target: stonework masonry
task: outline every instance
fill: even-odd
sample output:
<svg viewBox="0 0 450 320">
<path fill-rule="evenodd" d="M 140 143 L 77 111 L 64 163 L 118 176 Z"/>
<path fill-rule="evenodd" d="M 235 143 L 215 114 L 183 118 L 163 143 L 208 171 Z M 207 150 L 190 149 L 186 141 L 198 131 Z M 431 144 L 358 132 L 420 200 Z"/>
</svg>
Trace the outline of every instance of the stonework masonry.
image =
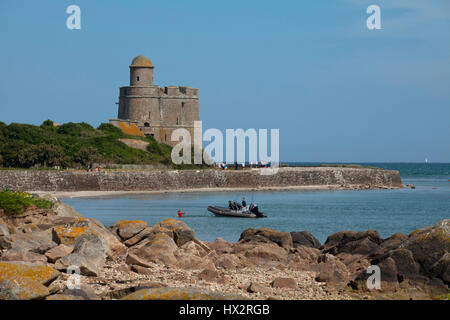
<svg viewBox="0 0 450 320">
<path fill-rule="evenodd" d="M 218 191 L 222 189 L 282 189 L 312 187 L 319 189 L 338 188 L 363 189 L 389 188 L 402 188 L 402 182 L 398 171 L 377 169 L 335 168 L 280 168 L 276 175 L 261 175 L 259 169 L 238 171 L 230 170 L 221 171 L 215 170 L 188 170 L 108 171 L 97 173 L 81 171 L 51 171 L 29 170 L 0 170 L 0 188 L 8 188 L 13 190 L 36 191 L 178 191 L 205 189 L 214 189 Z"/>
<path fill-rule="evenodd" d="M 120 87 L 118 115 L 118 119 L 110 119 L 110 123 L 120 128 L 120 122 L 132 123 L 136 125 L 142 132 L 146 136 L 151 135 L 159 142 L 173 145 L 178 142 L 171 142 L 171 135 L 174 130 L 178 128 L 186 128 L 193 137 L 194 121 L 199 121 L 199 101 L 197 88 L 171 86 L 167 86 L 163 88 L 153 84 L 153 77 L 154 67 L 150 60 L 144 56 L 137 56 L 132 62 L 130 66 L 130 86 Z"/>
</svg>

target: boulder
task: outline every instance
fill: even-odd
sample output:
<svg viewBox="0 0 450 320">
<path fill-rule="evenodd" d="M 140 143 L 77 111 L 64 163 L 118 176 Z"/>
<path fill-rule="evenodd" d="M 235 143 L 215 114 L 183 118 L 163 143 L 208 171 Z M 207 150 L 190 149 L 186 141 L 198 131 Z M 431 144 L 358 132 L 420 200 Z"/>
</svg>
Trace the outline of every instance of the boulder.
<svg viewBox="0 0 450 320">
<path fill-rule="evenodd" d="M 128 253 L 127 258 L 126 256 L 125 262 L 126 264 L 131 265 L 139 266 L 147 268 L 151 268 L 155 265 L 151 263 L 150 263 L 143 259 L 132 253 Z"/>
<path fill-rule="evenodd" d="M 243 296 L 227 294 L 223 294 L 215 292 L 210 292 L 198 289 L 192 288 L 179 288 L 165 287 L 163 288 L 152 288 L 139 290 L 124 297 L 120 300 L 244 300 Z"/>
<path fill-rule="evenodd" d="M 210 282 L 219 280 L 220 274 L 214 266 L 214 265 L 211 266 L 201 271 L 197 276 L 199 280 L 207 281 Z"/>
<path fill-rule="evenodd" d="M 17 299 L 22 300 L 41 299 L 49 295 L 50 293 L 46 286 L 48 285 L 59 276 L 59 272 L 50 267 L 33 265 L 24 263 L 14 262 L 0 262 L 0 300 L 5 299 Z"/>
<path fill-rule="evenodd" d="M 98 300 L 101 298 L 95 293 L 94 289 L 86 285 L 82 284 L 81 285 L 79 289 L 74 289 L 66 288 L 63 290 L 61 294 L 67 296 L 78 297 L 84 300 Z"/>
<path fill-rule="evenodd" d="M 49 250 L 45 253 L 45 255 L 50 263 L 54 263 L 59 259 L 64 257 L 72 253 L 73 249 L 72 247 L 67 246 L 63 244 L 61 244 Z"/>
<path fill-rule="evenodd" d="M 290 233 L 286 232 L 281 232 L 277 231 L 267 228 L 261 228 L 257 229 L 251 228 L 246 230 L 240 235 L 239 243 L 252 242 L 274 243 L 284 248 L 289 248 L 293 247 L 293 243 L 292 238 Z"/>
<path fill-rule="evenodd" d="M 439 222 L 433 226 L 417 230 L 411 233 L 403 245 L 405 248 L 411 251 L 415 261 L 419 264 L 421 274 L 432 278 L 438 276 L 436 273 L 437 269 L 433 267 L 446 253 L 450 252 L 450 218 Z"/>
<path fill-rule="evenodd" d="M 446 252 L 441 258 L 441 259 L 436 262 L 431 269 L 431 273 L 435 275 L 439 278 L 443 280 L 446 284 L 450 284 L 450 253 Z"/>
<path fill-rule="evenodd" d="M 50 230 L 44 231 L 38 231 L 30 233 L 15 233 L 10 235 L 9 240 L 12 249 L 16 249 L 20 251 L 28 251 L 41 254 L 45 254 L 44 253 L 57 245 L 52 239 L 52 234 Z"/>
<path fill-rule="evenodd" d="M 87 234 L 78 238 L 75 243 L 73 252 L 70 254 L 58 260 L 54 266 L 59 270 L 66 270 L 70 267 L 78 267 L 82 275 L 89 276 L 98 276 L 106 260 L 107 254 L 109 250 L 106 243 L 101 240 L 97 235 L 91 234 Z"/>
<path fill-rule="evenodd" d="M 44 264 L 47 262 L 47 258 L 43 255 L 33 252 L 22 249 L 14 248 L 7 251 L 2 255 L 0 260 L 3 261 L 15 261 L 32 262 Z"/>
<path fill-rule="evenodd" d="M 154 232 L 152 227 L 147 227 L 142 230 L 142 231 L 125 241 L 124 244 L 128 247 L 134 246 L 135 245 L 144 239 L 150 236 Z"/>
<path fill-rule="evenodd" d="M 226 270 L 233 269 L 237 268 L 241 266 L 241 261 L 238 256 L 231 254 L 222 254 L 217 257 L 214 262 L 215 266 L 220 269 L 224 269 Z"/>
<path fill-rule="evenodd" d="M 8 237 L 10 236 L 9 229 L 6 223 L 4 222 L 0 219 L 0 237 Z"/>
<path fill-rule="evenodd" d="M 137 265 L 132 265 L 131 267 L 131 271 L 132 271 L 139 274 L 144 275 L 150 275 L 154 273 L 154 271 L 152 269 L 144 267 Z"/>
<path fill-rule="evenodd" d="M 343 252 L 354 254 L 368 255 L 379 249 L 379 247 L 382 242 L 382 240 L 377 231 L 371 230 L 362 232 L 346 231 L 338 232 L 328 237 L 326 241 L 322 247 L 324 253 L 329 253 L 333 255 L 336 255 Z"/>
<path fill-rule="evenodd" d="M 278 277 L 280 278 L 276 278 L 271 282 L 271 286 L 274 288 L 293 289 L 298 289 L 298 285 L 296 280 L 292 278 L 288 278 Z"/>
<path fill-rule="evenodd" d="M 90 226 L 89 220 L 84 218 L 72 218 L 68 219 L 61 219 L 55 223 L 58 224 L 52 229 L 53 241 L 58 244 L 62 244 L 70 246 L 74 245 L 75 241 L 80 237 L 86 235 L 90 235 L 95 234 L 94 230 Z"/>
<path fill-rule="evenodd" d="M 264 284 L 251 282 L 247 289 L 247 292 L 252 293 L 257 293 L 266 294 L 270 293 L 271 289 Z"/>
<path fill-rule="evenodd" d="M 167 230 L 173 231 L 173 238 L 176 244 L 181 247 L 184 244 L 190 241 L 194 241 L 196 239 L 195 232 L 187 226 L 184 222 L 174 219 L 166 219 L 154 225 L 154 228 L 161 228 Z"/>
<path fill-rule="evenodd" d="M 108 245 L 108 256 L 115 258 L 124 255 L 126 252 L 126 247 L 102 224 L 98 220 L 90 218 L 80 218 L 64 217 L 56 219 L 55 222 L 56 226 L 52 230 L 53 240 L 58 244 L 62 244 L 73 247 L 77 239 L 83 236 L 95 235 Z"/>
<path fill-rule="evenodd" d="M 347 284 L 349 280 L 349 273 L 347 267 L 337 258 L 329 254 L 323 254 L 318 257 L 318 262 L 316 276 L 315 280 L 319 282 L 325 282 L 331 286 L 337 286 L 341 287 Z"/>
<path fill-rule="evenodd" d="M 290 232 L 292 239 L 294 248 L 295 247 L 302 246 L 314 248 L 320 248 L 321 246 L 320 242 L 309 232 L 307 231 L 302 231 L 298 232 Z"/>
<path fill-rule="evenodd" d="M 216 253 L 221 254 L 227 253 L 231 253 L 233 249 L 233 245 L 235 245 L 231 242 L 226 241 L 220 238 L 218 238 L 213 242 L 208 242 L 207 244 L 210 249 L 216 251 Z"/>
<path fill-rule="evenodd" d="M 114 232 L 112 233 L 116 232 L 116 234 L 120 236 L 121 239 L 125 240 L 129 239 L 143 230 L 147 227 L 147 222 L 140 220 L 122 220 L 117 222 L 109 228 Z"/>
<path fill-rule="evenodd" d="M 276 266 L 282 263 L 287 264 L 288 260 L 288 250 L 273 243 L 253 243 L 241 242 L 236 244 L 233 248 L 233 254 L 241 254 L 246 257 L 248 261 L 255 265 L 264 266 Z"/>
<path fill-rule="evenodd" d="M 166 234 L 160 233 L 153 236 L 152 239 L 148 239 L 144 246 L 140 247 L 136 249 L 133 247 L 130 252 L 134 254 L 140 258 L 154 263 L 161 263 L 168 266 L 173 266 L 178 262 L 174 255 L 175 252 L 178 248 L 173 239 Z"/>
<path fill-rule="evenodd" d="M 167 287 L 167 285 L 161 283 L 155 282 L 145 282 L 135 286 L 129 287 L 122 289 L 116 290 L 109 292 L 108 296 L 112 299 L 120 299 L 131 294 L 140 290 L 152 288 L 158 288 Z"/>
</svg>

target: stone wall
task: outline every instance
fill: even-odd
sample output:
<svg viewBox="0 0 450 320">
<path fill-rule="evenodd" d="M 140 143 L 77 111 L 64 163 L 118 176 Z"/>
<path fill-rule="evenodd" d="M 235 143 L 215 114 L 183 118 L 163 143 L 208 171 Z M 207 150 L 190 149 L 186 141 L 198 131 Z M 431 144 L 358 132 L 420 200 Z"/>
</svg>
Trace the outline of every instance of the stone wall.
<svg viewBox="0 0 450 320">
<path fill-rule="evenodd" d="M 137 171 L 105 171 L 100 173 L 80 171 L 50 171 L 28 170 L 0 170 L 0 188 L 18 189 L 28 191 L 161 191 L 212 188 L 220 189 L 233 188 L 264 189 L 277 189 L 301 187 L 326 188 L 347 188 L 358 189 L 381 188 L 401 188 L 402 184 L 398 171 L 375 169 L 338 168 L 280 168 L 276 175 L 261 175 L 259 171 L 264 169 L 242 170 L 238 171 L 232 170 L 185 170 L 177 171 L 173 170 Z"/>
</svg>

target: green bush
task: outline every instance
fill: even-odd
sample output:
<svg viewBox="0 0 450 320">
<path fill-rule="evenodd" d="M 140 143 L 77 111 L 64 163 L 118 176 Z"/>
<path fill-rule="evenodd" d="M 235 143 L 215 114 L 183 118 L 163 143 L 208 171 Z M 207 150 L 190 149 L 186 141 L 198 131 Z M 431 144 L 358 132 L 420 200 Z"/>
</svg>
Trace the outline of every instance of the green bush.
<svg viewBox="0 0 450 320">
<path fill-rule="evenodd" d="M 6 214 L 15 215 L 23 213 L 26 209 L 32 206 L 39 208 L 45 209 L 49 209 L 53 206 L 52 202 L 44 199 L 34 198 L 29 194 L 21 191 L 13 192 L 7 189 L 0 192 L 0 209 L 3 209 Z"/>
</svg>

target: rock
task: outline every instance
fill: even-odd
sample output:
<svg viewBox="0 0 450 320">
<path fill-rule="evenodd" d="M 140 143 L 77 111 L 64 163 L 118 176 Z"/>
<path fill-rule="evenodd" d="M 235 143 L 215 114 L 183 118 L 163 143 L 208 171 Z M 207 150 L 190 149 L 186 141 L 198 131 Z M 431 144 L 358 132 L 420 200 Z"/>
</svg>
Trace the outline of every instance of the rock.
<svg viewBox="0 0 450 320">
<path fill-rule="evenodd" d="M 190 241 L 192 241 L 196 239 L 195 232 L 192 230 L 188 228 L 184 229 L 185 228 L 178 228 L 173 231 L 174 233 L 174 240 L 176 244 L 180 247 L 184 245 L 186 243 Z"/>
<path fill-rule="evenodd" d="M 397 270 L 397 279 L 402 281 L 406 278 L 413 278 L 418 275 L 419 269 L 419 265 L 415 261 L 412 254 L 409 250 L 400 248 L 402 249 L 397 249 L 390 252 L 389 256 L 394 260 Z"/>
<path fill-rule="evenodd" d="M 271 282 L 271 286 L 274 288 L 294 289 L 298 289 L 298 285 L 296 280 L 292 278 L 284 278 L 280 277 L 275 279 Z"/>
<path fill-rule="evenodd" d="M 10 235 L 8 227 L 1 219 L 0 221 L 0 237 L 9 237 Z"/>
<path fill-rule="evenodd" d="M 447 252 L 442 256 L 440 260 L 435 263 L 432 268 L 431 271 L 432 274 L 436 275 L 436 277 L 441 278 L 445 283 L 449 284 L 450 282 L 450 253 Z"/>
<path fill-rule="evenodd" d="M 425 275 L 432 278 L 437 276 L 434 266 L 444 255 L 450 251 L 450 218 L 439 222 L 433 226 L 417 230 L 411 233 L 408 238 L 403 244 L 405 248 L 411 251 L 415 261 L 419 264 L 421 274 Z"/>
<path fill-rule="evenodd" d="M 124 297 L 120 300 L 244 300 L 243 297 L 238 295 L 222 294 L 214 292 L 210 292 L 192 288 L 176 288 L 167 287 L 163 288 L 155 288 L 145 289 L 139 290 Z"/>
<path fill-rule="evenodd" d="M 90 235 L 95 234 L 94 230 L 89 226 L 89 220 L 82 218 L 78 218 L 72 219 L 68 220 L 60 220 L 61 224 L 56 226 L 52 229 L 53 241 L 59 244 L 64 244 L 70 246 L 74 245 L 75 241 L 80 237 L 86 235 Z"/>
<path fill-rule="evenodd" d="M 92 218 L 88 218 L 89 223 L 90 221 L 90 226 L 94 232 L 94 233 L 98 235 L 100 239 L 108 245 L 109 249 L 108 256 L 114 259 L 123 256 L 127 253 L 127 249 L 125 245 L 120 242 L 117 237 L 112 234 L 110 230 L 109 230 L 101 223 L 97 220 Z"/>
<path fill-rule="evenodd" d="M 218 256 L 214 263 L 217 268 L 224 269 L 226 270 L 238 268 L 241 264 L 241 262 L 239 258 L 235 255 L 229 254 L 223 254 L 219 256 Z"/>
<path fill-rule="evenodd" d="M 66 282 L 62 280 L 54 280 L 48 287 L 48 291 L 49 289 L 50 294 L 56 294 L 62 292 L 67 286 L 66 287 Z"/>
<path fill-rule="evenodd" d="M 167 287 L 164 284 L 155 282 L 151 282 L 147 283 L 143 283 L 136 286 L 126 288 L 113 291 L 112 291 L 108 294 L 111 299 L 120 299 L 131 294 L 140 290 L 152 288 L 158 288 Z"/>
<path fill-rule="evenodd" d="M 292 238 L 290 233 L 286 232 L 281 232 L 277 231 L 267 228 L 261 228 L 257 229 L 251 228 L 245 230 L 241 235 L 239 241 L 243 243 L 252 241 L 254 242 L 275 243 L 281 247 L 288 248 L 293 247 L 293 243 Z"/>
<path fill-rule="evenodd" d="M 87 234 L 78 238 L 75 243 L 73 252 L 70 254 L 58 260 L 54 266 L 59 270 L 67 270 L 67 268 L 75 266 L 79 268 L 82 275 L 89 276 L 98 276 L 100 272 L 100 268 L 104 265 L 107 255 L 108 249 L 107 244 L 100 239 L 97 235 L 91 234 Z"/>
<path fill-rule="evenodd" d="M 58 217 L 83 218 L 82 217 L 75 209 L 68 205 L 60 201 L 55 198 L 50 196 L 49 199 L 50 201 L 54 202 L 53 208 L 52 208 L 55 213 Z"/>
<path fill-rule="evenodd" d="M 134 246 L 135 245 L 144 239 L 148 237 L 154 232 L 152 227 L 147 227 L 142 230 L 142 231 L 125 241 L 124 244 L 128 247 Z"/>
<path fill-rule="evenodd" d="M 97 300 L 101 299 L 99 297 L 91 287 L 82 284 L 79 289 L 71 289 L 67 288 L 63 290 L 62 294 L 65 295 L 79 297 L 85 300 Z"/>
<path fill-rule="evenodd" d="M 68 255 L 73 252 L 73 248 L 65 245 L 61 244 L 47 251 L 45 254 L 49 262 L 54 263 L 59 259 Z"/>
<path fill-rule="evenodd" d="M 347 268 L 344 263 L 340 261 L 335 257 L 329 254 L 321 254 L 318 259 L 317 271 L 315 280 L 319 282 L 325 282 L 332 286 L 342 286 L 346 285 L 349 281 L 349 273 Z"/>
<path fill-rule="evenodd" d="M 255 265 L 264 266 L 275 266 L 281 263 L 287 264 L 288 260 L 288 252 L 285 248 L 281 247 L 274 243 L 248 243 L 246 242 L 242 243 L 240 242 L 233 247 L 233 254 L 241 254 L 247 258 L 247 260 Z"/>
<path fill-rule="evenodd" d="M 154 271 L 152 269 L 144 267 L 137 265 L 132 265 L 131 267 L 131 271 L 132 271 L 139 274 L 144 275 L 150 275 L 154 273 Z"/>
<path fill-rule="evenodd" d="M 216 251 L 216 253 L 222 254 L 227 253 L 231 253 L 234 244 L 230 242 L 224 240 L 220 238 L 218 238 L 213 242 L 211 242 L 207 243 L 209 248 L 212 250 Z"/>
<path fill-rule="evenodd" d="M 247 292 L 252 293 L 258 293 L 267 294 L 270 292 L 270 288 L 263 284 L 257 283 L 252 282 L 248 287 L 247 290 Z"/>
<path fill-rule="evenodd" d="M 147 239 L 148 241 L 145 245 L 137 249 L 133 248 L 130 252 L 134 254 L 140 258 L 151 262 L 158 263 L 162 263 L 168 266 L 174 266 L 177 262 L 174 253 L 178 248 L 172 238 L 162 233 L 154 235 L 152 239 Z"/>
<path fill-rule="evenodd" d="M 2 255 L 0 260 L 3 261 L 13 261 L 34 262 L 44 264 L 47 262 L 47 258 L 43 255 L 22 249 L 21 249 L 14 248 L 7 251 Z"/>
<path fill-rule="evenodd" d="M 324 253 L 329 253 L 335 255 L 344 252 L 354 254 L 359 254 L 366 255 L 374 252 L 379 249 L 379 245 L 383 242 L 377 231 L 371 230 L 362 232 L 346 231 L 339 232 L 332 235 L 328 237 L 325 243 L 322 247 Z"/>
<path fill-rule="evenodd" d="M 42 254 L 49 250 L 57 245 L 52 239 L 52 235 L 50 230 L 45 231 L 38 231 L 26 234 L 22 233 L 15 233 L 10 235 L 11 249 L 17 249 L 20 251 L 28 251 L 37 253 Z"/>
<path fill-rule="evenodd" d="M 146 268 L 152 268 L 153 266 L 153 264 L 146 261 L 147 260 L 142 259 L 136 255 L 132 253 L 129 253 L 126 258 L 125 263 L 129 265 L 133 265 L 140 266 Z"/>
<path fill-rule="evenodd" d="M 321 245 L 320 243 L 310 232 L 306 231 L 302 231 L 298 232 L 290 232 L 292 238 L 293 244 L 294 247 L 298 247 L 300 245 L 307 247 L 315 248 L 319 249 Z"/>
<path fill-rule="evenodd" d="M 64 300 L 70 300 L 68 301 L 75 300 L 87 300 L 80 296 L 71 295 L 63 294 L 54 294 L 49 296 L 44 300 L 55 300 L 59 301 Z"/>
<path fill-rule="evenodd" d="M 139 220 L 132 220 L 134 221 L 126 220 L 122 220 L 117 222 L 112 226 L 110 228 L 113 232 L 116 231 L 119 236 L 124 240 L 130 239 L 132 237 L 142 231 L 146 226 L 147 228 L 147 222 Z"/>
<path fill-rule="evenodd" d="M 195 232 L 191 229 L 183 222 L 178 220 L 172 219 L 166 219 L 153 226 L 156 228 L 160 228 L 169 230 L 173 232 L 173 239 L 178 246 L 180 247 L 189 241 L 193 241 L 196 239 Z"/>
<path fill-rule="evenodd" d="M 197 277 L 198 277 L 199 280 L 209 281 L 207 282 L 217 281 L 220 276 L 219 272 L 215 269 L 215 267 L 206 268 L 199 273 Z"/>
<path fill-rule="evenodd" d="M 0 262 L 0 279 L 23 278 L 28 278 L 34 281 L 36 281 L 44 285 L 48 285 L 52 282 L 58 277 L 60 273 L 56 270 L 50 267 L 46 266 L 42 266 L 30 264 L 19 262 Z"/>
<path fill-rule="evenodd" d="M 17 299 L 22 300 L 41 299 L 49 295 L 50 293 L 46 286 L 59 276 L 59 272 L 58 272 L 52 268 L 41 266 L 32 266 L 22 263 L 0 262 L 0 300 L 5 299 Z"/>
<path fill-rule="evenodd" d="M 31 300 L 42 299 L 50 294 L 47 288 L 41 284 L 28 278 L 17 278 L 13 280 L 5 279 L 7 280 L 0 280 L 0 300 Z"/>
</svg>

